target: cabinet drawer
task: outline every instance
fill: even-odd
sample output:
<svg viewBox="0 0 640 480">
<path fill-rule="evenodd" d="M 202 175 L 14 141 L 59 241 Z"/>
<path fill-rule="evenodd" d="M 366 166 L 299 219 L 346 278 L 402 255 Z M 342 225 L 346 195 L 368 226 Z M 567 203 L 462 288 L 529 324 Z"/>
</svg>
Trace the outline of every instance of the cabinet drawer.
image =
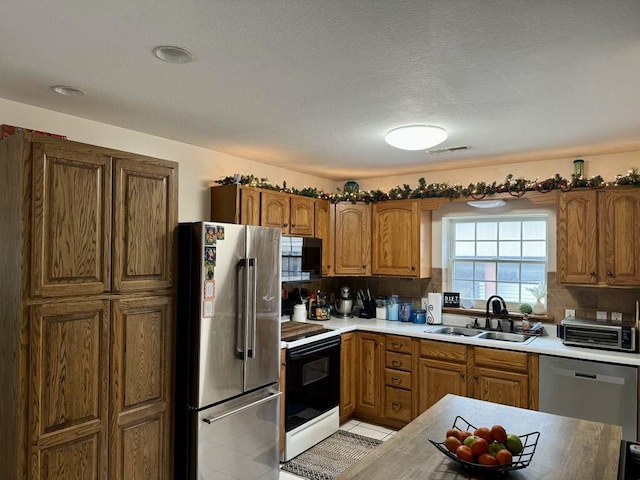
<svg viewBox="0 0 640 480">
<path fill-rule="evenodd" d="M 385 392 L 385 414 L 386 418 L 407 422 L 411 421 L 411 391 L 390 387 L 386 387 Z"/>
<path fill-rule="evenodd" d="M 411 389 L 411 372 L 402 371 L 387 368 L 385 371 L 385 385 L 392 387 L 400 388 L 405 389 Z"/>
<path fill-rule="evenodd" d="M 402 336 L 390 335 L 386 335 L 386 351 L 392 351 L 411 354 L 411 338 Z"/>
<path fill-rule="evenodd" d="M 411 371 L 411 355 L 393 352 L 385 352 L 385 365 L 387 368 L 400 370 L 407 371 Z"/>
<path fill-rule="evenodd" d="M 475 357 L 474 362 L 476 366 L 484 366 L 499 370 L 508 370 L 526 373 L 528 370 L 528 354 L 524 352 L 518 352 L 479 347 L 474 347 L 474 354 Z"/>
<path fill-rule="evenodd" d="M 420 356 L 423 357 L 449 361 L 466 362 L 466 357 L 467 348 L 465 345 L 429 340 L 420 340 Z"/>
</svg>

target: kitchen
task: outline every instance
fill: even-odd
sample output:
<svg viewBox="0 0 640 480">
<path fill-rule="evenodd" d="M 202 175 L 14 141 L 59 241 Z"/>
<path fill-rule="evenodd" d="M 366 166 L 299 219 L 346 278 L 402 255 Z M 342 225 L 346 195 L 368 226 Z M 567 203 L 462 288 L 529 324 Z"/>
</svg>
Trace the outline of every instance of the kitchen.
<svg viewBox="0 0 640 480">
<path fill-rule="evenodd" d="M 297 187 L 312 186 L 328 193 L 343 187 L 346 178 L 356 178 L 362 190 L 377 189 L 387 191 L 405 183 L 415 185 L 419 177 L 426 176 L 429 182 L 467 183 L 480 181 L 499 182 L 509 174 L 531 179 L 551 177 L 557 173 L 569 178 L 573 170 L 573 159 L 584 158 L 587 175 L 601 175 L 608 181 L 638 165 L 639 146 L 622 142 L 614 148 L 588 148 L 587 142 L 580 143 L 578 149 L 569 152 L 528 149 L 526 157 L 516 163 L 504 157 L 463 167 L 460 161 L 434 168 L 425 163 L 410 173 L 385 173 L 382 169 L 377 176 L 353 175 L 339 179 L 326 178 L 316 173 L 302 173 L 294 169 L 271 165 L 230 153 L 222 153 L 186 142 L 173 140 L 170 134 L 155 134 L 141 133 L 134 125 L 124 129 L 121 123 L 114 121 L 92 120 L 80 113 L 59 113 L 54 105 L 38 102 L 30 97 L 13 98 L 8 94 L 0 101 L 1 123 L 63 134 L 73 140 L 175 161 L 180 165 L 177 218 L 180 222 L 199 221 L 210 218 L 210 188 L 216 180 L 241 172 L 282 184 L 286 182 Z M 549 251 L 548 306 L 549 317 L 556 322 L 563 318 L 565 309 L 616 312 L 624 307 L 623 315 L 633 314 L 634 300 L 638 297 L 638 289 L 563 287 L 554 279 L 556 269 L 554 252 Z M 431 282 L 440 283 L 443 275 L 442 270 L 445 266 L 439 253 L 442 247 L 442 236 L 438 233 L 442 227 L 442 207 L 433 212 L 433 237 L 430 279 L 416 280 L 350 277 L 352 291 L 369 287 L 372 292 L 394 291 L 409 298 L 419 299 L 432 288 Z M 337 293 L 341 285 L 339 281 L 325 287 L 326 292 Z M 3 351 L 4 364 L 12 363 L 12 350 Z M 549 225 L 554 225 L 555 213 L 553 208 L 549 208 Z M 553 249 L 555 232 L 550 230 L 549 242 Z M 521 202 L 527 203 L 526 195 Z"/>
</svg>

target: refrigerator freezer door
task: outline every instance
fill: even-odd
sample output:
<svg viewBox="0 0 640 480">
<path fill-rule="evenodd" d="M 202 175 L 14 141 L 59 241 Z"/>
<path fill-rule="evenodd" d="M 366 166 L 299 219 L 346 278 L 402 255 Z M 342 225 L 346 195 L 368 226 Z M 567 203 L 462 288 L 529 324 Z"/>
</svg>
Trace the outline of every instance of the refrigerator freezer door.
<svg viewBox="0 0 640 480">
<path fill-rule="evenodd" d="M 246 480 L 277 480 L 279 476 L 279 409 L 280 395 L 277 384 L 266 389 L 262 389 L 208 409 L 192 414 L 198 416 L 198 436 L 197 480 L 215 480 L 223 478 Z"/>
<path fill-rule="evenodd" d="M 279 363 L 280 340 L 281 264 L 281 229 L 247 226 L 247 255 L 249 267 L 248 278 L 249 282 L 248 331 L 248 347 L 247 363 L 245 369 L 245 390 L 248 391 L 278 381 L 280 368 Z"/>
<path fill-rule="evenodd" d="M 245 228 L 239 225 L 203 223 L 202 244 L 204 244 L 207 233 L 207 227 L 215 227 L 216 239 L 214 245 L 213 262 L 207 262 L 204 252 L 213 245 L 204 245 L 201 251 L 203 255 L 200 265 L 204 265 L 201 299 L 205 298 L 204 281 L 214 280 L 213 285 L 209 284 L 209 288 L 213 290 L 213 309 L 212 316 L 208 317 L 201 306 L 199 351 L 196 368 L 198 372 L 198 394 L 197 403 L 191 401 L 190 405 L 200 409 L 243 393 L 244 336 L 242 303 L 240 299 L 242 294 L 238 279 L 241 263 L 245 253 Z"/>
</svg>

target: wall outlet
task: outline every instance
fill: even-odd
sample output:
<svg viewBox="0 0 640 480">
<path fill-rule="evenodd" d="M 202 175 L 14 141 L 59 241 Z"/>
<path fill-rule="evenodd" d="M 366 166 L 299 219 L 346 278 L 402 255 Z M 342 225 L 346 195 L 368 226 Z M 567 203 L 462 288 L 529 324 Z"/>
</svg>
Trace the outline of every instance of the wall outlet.
<svg viewBox="0 0 640 480">
<path fill-rule="evenodd" d="M 421 308 L 425 310 L 429 309 L 428 308 L 428 298 L 426 297 L 422 297 L 421 300 Z"/>
<path fill-rule="evenodd" d="M 607 319 L 607 312 L 605 311 L 597 311 L 596 315 L 596 319 L 600 321 L 606 321 Z"/>
<path fill-rule="evenodd" d="M 614 322 L 622 322 L 622 313 L 620 312 L 612 312 L 611 315 L 611 320 Z"/>
<path fill-rule="evenodd" d="M 565 309 L 565 318 L 570 319 L 575 319 L 575 309 Z"/>
</svg>

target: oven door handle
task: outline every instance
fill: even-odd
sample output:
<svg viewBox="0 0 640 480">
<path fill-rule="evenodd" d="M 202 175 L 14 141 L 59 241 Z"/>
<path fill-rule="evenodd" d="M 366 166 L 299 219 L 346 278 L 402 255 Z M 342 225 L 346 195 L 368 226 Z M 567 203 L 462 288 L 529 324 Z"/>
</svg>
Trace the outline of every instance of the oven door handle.
<svg viewBox="0 0 640 480">
<path fill-rule="evenodd" d="M 341 344 L 341 337 L 338 335 L 331 337 L 327 339 L 314 342 L 287 350 L 287 358 L 290 360 L 296 360 L 315 353 L 324 351 L 330 348 L 338 346 Z"/>
</svg>

